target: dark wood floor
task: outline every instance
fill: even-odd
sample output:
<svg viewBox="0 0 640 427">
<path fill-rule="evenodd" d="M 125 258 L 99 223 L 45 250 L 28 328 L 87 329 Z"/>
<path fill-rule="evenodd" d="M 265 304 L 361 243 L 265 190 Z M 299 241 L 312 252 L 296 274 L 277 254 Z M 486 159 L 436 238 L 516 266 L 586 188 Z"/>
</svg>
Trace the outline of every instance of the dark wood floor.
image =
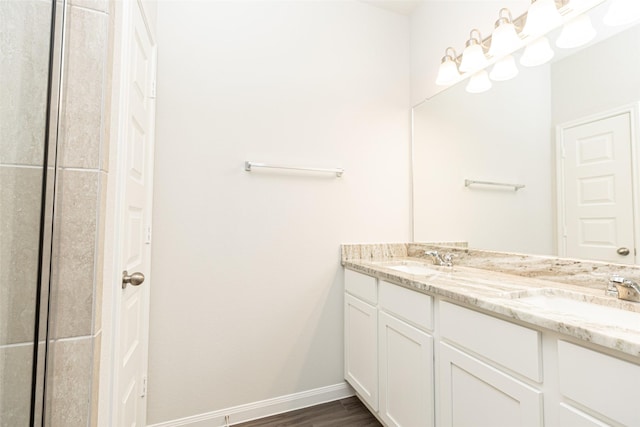
<svg viewBox="0 0 640 427">
<path fill-rule="evenodd" d="M 282 427 L 286 426 L 305 427 L 381 427 L 381 425 L 377 420 L 360 401 L 356 396 L 315 406 L 249 422 L 235 425 L 234 427 Z"/>
</svg>

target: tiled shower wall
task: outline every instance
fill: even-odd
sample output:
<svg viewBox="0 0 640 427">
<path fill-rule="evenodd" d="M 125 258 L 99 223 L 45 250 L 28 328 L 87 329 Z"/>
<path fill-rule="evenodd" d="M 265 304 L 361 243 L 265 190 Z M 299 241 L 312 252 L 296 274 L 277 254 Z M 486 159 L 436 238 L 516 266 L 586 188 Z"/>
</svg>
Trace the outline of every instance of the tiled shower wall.
<svg viewBox="0 0 640 427">
<path fill-rule="evenodd" d="M 110 97 L 110 0 L 67 0 L 61 105 L 58 141 L 56 195 L 52 257 L 51 296 L 47 391 L 47 424 L 56 427 L 92 426 L 97 424 L 98 381 L 101 338 L 101 310 L 104 219 L 108 158 L 108 116 Z M 51 12 L 51 0 L 16 0 L 1 2 L 0 16 L 3 51 L 0 72 L 12 84 L 3 84 L 0 90 L 0 117 L 0 283 L 13 285 L 0 287 L 0 376 L 4 392 L 0 394 L 0 426 L 28 426 L 35 309 L 44 134 Z M 57 0 L 57 8 L 63 8 L 62 0 Z"/>
<path fill-rule="evenodd" d="M 56 206 L 54 218 L 54 244 L 52 256 L 51 327 L 49 386 L 47 415 L 51 426 L 66 427 L 96 425 L 97 415 L 99 364 L 102 326 L 101 321 L 102 271 L 108 154 L 107 115 L 109 108 L 109 49 L 110 5 L 108 0 L 68 0 L 65 27 L 66 32 L 58 147 L 58 171 L 56 183 Z"/>
<path fill-rule="evenodd" d="M 0 88 L 0 377 L 0 426 L 28 426 L 31 394 L 31 375 L 33 347 L 41 201 L 42 169 L 43 164 L 47 85 L 51 12 L 51 2 L 42 0 L 0 2 L 0 34 L 1 46 L 0 75 L 4 78 Z"/>
</svg>

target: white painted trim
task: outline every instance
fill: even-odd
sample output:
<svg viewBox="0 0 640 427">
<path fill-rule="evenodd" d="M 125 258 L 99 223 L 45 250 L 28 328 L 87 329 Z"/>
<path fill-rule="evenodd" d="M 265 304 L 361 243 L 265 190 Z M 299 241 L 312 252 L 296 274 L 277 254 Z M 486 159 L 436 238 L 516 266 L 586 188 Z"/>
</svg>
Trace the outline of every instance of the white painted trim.
<svg viewBox="0 0 640 427">
<path fill-rule="evenodd" d="M 183 418 L 151 425 L 147 427 L 178 427 L 182 426 L 197 427 L 224 427 L 286 412 L 300 409 L 348 397 L 355 396 L 354 390 L 345 382 L 337 384 L 256 402 Z"/>
<path fill-rule="evenodd" d="M 110 135 L 107 213 L 107 221 L 105 233 L 105 254 L 103 300 L 103 329 L 100 380 L 99 426 L 104 427 L 116 425 L 117 414 L 118 366 L 116 359 L 119 349 L 120 284 L 121 280 L 120 262 L 122 247 L 120 236 L 122 227 L 121 213 L 123 200 L 122 172 L 125 166 L 123 142 L 126 135 L 125 120 L 127 108 L 126 98 L 129 66 L 130 65 L 127 39 L 130 21 L 130 2 L 114 2 L 113 17 L 114 42 Z"/>
<path fill-rule="evenodd" d="M 564 142 L 563 135 L 564 130 L 626 113 L 630 115 L 630 125 L 632 180 L 634 247 L 634 263 L 639 264 L 640 256 L 637 250 L 640 239 L 640 189 L 638 184 L 640 177 L 639 137 L 640 123 L 640 102 L 636 102 L 598 113 L 560 124 L 556 126 L 556 185 L 557 249 L 559 257 L 566 257 L 566 239 L 564 235 L 564 230 L 566 221 L 564 205 L 565 201 L 564 186 L 564 159 L 562 155 Z"/>
</svg>

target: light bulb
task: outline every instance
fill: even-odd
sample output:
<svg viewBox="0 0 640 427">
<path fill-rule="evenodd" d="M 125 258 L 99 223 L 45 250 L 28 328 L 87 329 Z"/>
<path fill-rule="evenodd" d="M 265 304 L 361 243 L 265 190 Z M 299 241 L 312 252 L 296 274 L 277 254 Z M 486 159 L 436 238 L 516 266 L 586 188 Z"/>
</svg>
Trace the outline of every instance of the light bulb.
<svg viewBox="0 0 640 427">
<path fill-rule="evenodd" d="M 491 82 L 486 71 L 487 70 L 481 70 L 473 75 L 469 80 L 469 82 L 466 87 L 466 91 L 470 93 L 481 93 L 489 90 L 492 86 Z"/>
<path fill-rule="evenodd" d="M 568 49 L 578 47 L 583 45 L 594 39 L 596 35 L 596 31 L 594 28 L 588 15 L 580 15 L 571 21 L 567 22 L 564 26 L 555 44 L 560 48 Z"/>
<path fill-rule="evenodd" d="M 521 33 L 528 36 L 537 36 L 545 34 L 550 30 L 558 26 L 562 23 L 562 18 L 556 7 L 554 0 L 534 0 L 528 11 L 525 25 Z"/>
<path fill-rule="evenodd" d="M 486 67 L 487 61 L 482 48 L 479 44 L 473 44 L 466 47 L 463 53 L 462 60 L 460 66 L 460 70 L 463 72 L 471 72 Z"/>
<path fill-rule="evenodd" d="M 482 43 L 482 38 L 480 33 L 477 29 L 473 29 L 470 34 L 470 39 L 466 41 L 466 46 L 463 52 L 461 62 L 459 67 L 461 72 L 474 72 L 484 68 L 488 65 L 488 61 L 485 55 Z"/>
<path fill-rule="evenodd" d="M 550 47 L 548 39 L 545 37 L 541 37 L 526 47 L 520 60 L 520 62 L 523 66 L 532 67 L 544 64 L 553 58 L 554 52 Z"/>
<path fill-rule="evenodd" d="M 445 56 L 442 60 L 439 69 L 436 81 L 436 85 L 447 86 L 451 85 L 455 83 L 459 80 L 460 76 L 457 66 L 454 60 L 452 60 L 450 56 Z"/>
<path fill-rule="evenodd" d="M 492 80 L 497 81 L 505 81 L 513 78 L 518 75 L 519 71 L 515 63 L 513 56 L 507 55 L 495 63 L 489 76 Z"/>
<path fill-rule="evenodd" d="M 629 24 L 639 19 L 640 19 L 640 1 L 636 0 L 613 0 L 608 10 L 603 19 L 604 23 L 609 26 L 620 26 Z"/>
<path fill-rule="evenodd" d="M 519 48 L 521 44 L 521 40 L 516 31 L 514 24 L 510 22 L 507 22 L 501 19 L 496 23 L 496 27 L 492 35 L 490 48 L 488 52 L 490 56 L 499 57 L 510 54 Z"/>
</svg>

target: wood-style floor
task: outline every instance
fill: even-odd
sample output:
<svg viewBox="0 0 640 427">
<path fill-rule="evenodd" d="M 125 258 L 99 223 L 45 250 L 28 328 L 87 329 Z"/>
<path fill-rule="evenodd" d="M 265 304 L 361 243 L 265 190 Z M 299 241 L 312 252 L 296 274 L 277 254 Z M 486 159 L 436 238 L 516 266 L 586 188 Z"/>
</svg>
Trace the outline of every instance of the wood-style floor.
<svg viewBox="0 0 640 427">
<path fill-rule="evenodd" d="M 234 425 L 234 427 L 282 427 L 286 426 L 305 427 L 381 427 L 380 423 L 356 397 L 351 397 L 331 402 L 270 417 Z"/>
</svg>

